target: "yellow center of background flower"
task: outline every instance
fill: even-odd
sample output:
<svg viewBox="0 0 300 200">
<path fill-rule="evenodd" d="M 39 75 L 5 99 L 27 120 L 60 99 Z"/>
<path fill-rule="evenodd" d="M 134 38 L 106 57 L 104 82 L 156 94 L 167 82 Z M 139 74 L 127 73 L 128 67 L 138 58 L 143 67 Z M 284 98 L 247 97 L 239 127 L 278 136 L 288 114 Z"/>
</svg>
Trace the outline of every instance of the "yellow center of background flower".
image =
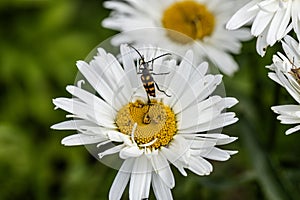
<svg viewBox="0 0 300 200">
<path fill-rule="evenodd" d="M 168 32 L 169 37 L 175 41 L 181 43 L 188 43 L 194 40 L 202 40 L 206 36 L 211 35 L 214 29 L 215 23 L 215 18 L 213 14 L 209 11 L 207 9 L 205 5 L 192 1 L 180 1 L 182 2 L 177 2 L 173 4 L 165 10 L 162 18 L 162 22 L 163 26 L 167 29 L 173 30 L 181 33 L 181 34 L 171 31 Z M 189 37 L 181 36 L 183 34 Z"/>
<path fill-rule="evenodd" d="M 131 135 L 134 128 L 134 124 L 137 123 L 137 126 L 134 132 L 134 139 L 137 144 L 141 147 L 145 144 L 151 143 L 148 148 L 157 148 L 168 145 L 177 131 L 176 124 L 176 120 L 175 115 L 171 108 L 163 104 L 152 99 L 151 104 L 144 104 L 143 102 L 139 101 L 125 105 L 117 114 L 116 123 L 118 127 L 120 132 L 127 135 Z"/>
</svg>

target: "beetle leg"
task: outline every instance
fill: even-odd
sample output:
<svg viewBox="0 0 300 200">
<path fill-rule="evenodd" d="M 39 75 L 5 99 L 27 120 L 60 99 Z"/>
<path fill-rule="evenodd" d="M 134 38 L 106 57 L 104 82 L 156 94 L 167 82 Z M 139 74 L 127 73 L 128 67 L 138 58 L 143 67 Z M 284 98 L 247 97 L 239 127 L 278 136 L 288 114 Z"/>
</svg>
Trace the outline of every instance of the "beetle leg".
<svg viewBox="0 0 300 200">
<path fill-rule="evenodd" d="M 153 75 L 167 75 L 171 72 L 165 72 L 163 73 L 150 73 Z"/>
<path fill-rule="evenodd" d="M 154 82 L 156 87 L 157 87 L 158 90 L 166 95 L 166 96 L 171 97 L 171 95 L 169 95 L 163 90 L 161 90 L 156 82 Z"/>
</svg>

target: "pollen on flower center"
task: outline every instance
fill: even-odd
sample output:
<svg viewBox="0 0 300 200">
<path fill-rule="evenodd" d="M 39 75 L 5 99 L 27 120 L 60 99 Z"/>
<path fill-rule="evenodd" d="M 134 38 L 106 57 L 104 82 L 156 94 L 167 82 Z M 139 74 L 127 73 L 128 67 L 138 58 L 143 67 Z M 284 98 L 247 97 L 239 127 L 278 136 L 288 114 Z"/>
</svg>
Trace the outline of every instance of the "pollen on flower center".
<svg viewBox="0 0 300 200">
<path fill-rule="evenodd" d="M 207 9 L 205 5 L 196 2 L 189 0 L 191 1 L 185 1 L 177 2 L 173 4 L 165 10 L 162 19 L 162 23 L 165 28 L 179 32 L 189 37 L 180 36 L 180 34 L 176 34 L 176 32 L 170 31 L 168 33 L 169 37 L 175 41 L 181 43 L 187 43 L 193 40 L 202 40 L 206 36 L 211 35 L 214 29 L 215 23 L 215 18 L 213 14 L 209 11 Z"/>
<path fill-rule="evenodd" d="M 149 143 L 151 144 L 147 148 L 157 148 L 168 145 L 177 131 L 175 115 L 171 108 L 163 104 L 163 103 L 152 100 L 150 104 L 144 104 L 143 102 L 139 101 L 125 105 L 117 114 L 116 123 L 120 131 L 124 134 L 131 135 L 135 122 L 137 126 L 134 132 L 134 139 L 137 144 L 141 147 Z M 150 143 L 154 141 L 154 143 Z"/>
</svg>

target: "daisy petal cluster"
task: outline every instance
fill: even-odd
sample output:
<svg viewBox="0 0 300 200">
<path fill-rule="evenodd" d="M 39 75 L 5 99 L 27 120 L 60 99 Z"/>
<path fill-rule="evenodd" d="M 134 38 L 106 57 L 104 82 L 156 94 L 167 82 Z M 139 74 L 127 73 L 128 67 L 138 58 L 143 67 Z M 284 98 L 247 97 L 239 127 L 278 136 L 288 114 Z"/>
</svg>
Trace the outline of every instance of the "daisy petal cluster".
<svg viewBox="0 0 300 200">
<path fill-rule="evenodd" d="M 170 50 L 182 57 L 188 49 L 193 49 L 197 55 L 196 63 L 201 63 L 204 59 L 208 60 L 218 67 L 224 74 L 231 75 L 238 70 L 238 66 L 231 54 L 238 54 L 241 48 L 241 42 L 251 38 L 248 29 L 242 29 L 234 31 L 229 31 L 224 28 L 228 20 L 234 13 L 237 5 L 235 0 L 190 0 L 186 1 L 168 0 L 153 0 L 149 1 L 145 0 L 133 0 L 117 1 L 113 0 L 104 2 L 105 7 L 112 10 L 111 15 L 107 18 L 103 20 L 102 25 L 107 28 L 113 29 L 122 32 L 112 40 L 113 44 L 118 45 L 122 43 L 132 43 L 138 46 L 147 43 L 159 46 Z M 138 32 L 132 30 L 140 30 Z"/>
<path fill-rule="evenodd" d="M 280 115 L 276 118 L 281 121 L 282 124 L 300 124 L 300 105 L 283 105 L 279 106 L 273 106 L 272 109 L 276 114 L 278 114 Z M 300 125 L 295 125 L 297 126 L 288 129 L 285 133 L 287 135 L 296 132 L 300 130 Z"/>
<path fill-rule="evenodd" d="M 278 41 L 282 39 L 288 33 L 293 29 L 299 40 L 300 36 L 300 0 L 252 0 L 247 4 L 235 13 L 232 17 L 228 22 L 226 26 L 227 29 L 234 30 L 239 28 L 249 23 L 251 24 L 251 34 L 257 38 L 256 49 L 259 55 L 264 56 L 268 46 L 272 46 Z"/>
<path fill-rule="evenodd" d="M 289 36 L 285 36 L 284 40 L 282 42 L 282 46 L 284 50 L 285 54 L 278 52 L 278 54 L 273 56 L 273 64 L 266 67 L 275 72 L 270 72 L 268 76 L 287 90 L 290 95 L 297 101 L 298 105 L 289 105 L 273 106 L 272 109 L 275 113 L 279 114 L 278 119 L 284 124 L 300 124 L 300 64 L 300 57 L 299 44 L 296 40 Z M 285 134 L 290 134 L 299 130 L 300 129 L 300 125 L 298 125 L 295 127 L 287 130 Z"/>
<path fill-rule="evenodd" d="M 126 45 L 121 45 L 120 50 L 121 54 L 119 59 L 99 48 L 98 53 L 91 62 L 78 61 L 77 66 L 87 84 L 95 90 L 96 94 L 82 88 L 83 84 L 67 86 L 67 91 L 74 97 L 70 98 L 57 98 L 52 101 L 57 108 L 67 111 L 72 119 L 53 125 L 52 129 L 63 130 L 74 130 L 78 133 L 65 137 L 61 143 L 68 146 L 79 145 L 95 145 L 99 150 L 96 155 L 101 159 L 106 156 L 117 155 L 123 161 L 109 192 L 109 199 L 120 199 L 127 185 L 129 185 L 129 198 L 135 200 L 148 199 L 151 185 L 157 199 L 172 199 L 171 189 L 175 186 L 175 180 L 170 165 L 174 165 L 183 176 L 187 176 L 187 169 L 200 176 L 211 174 L 213 168 L 209 160 L 226 161 L 237 151 L 223 150 L 219 146 L 228 144 L 238 139 L 224 134 L 220 131 L 223 127 L 234 123 L 238 120 L 233 112 L 226 112 L 225 109 L 232 107 L 238 102 L 235 98 L 219 96 L 213 93 L 222 80 L 222 75 L 207 74 L 208 65 L 205 61 L 196 67 L 192 65 L 194 57 L 193 51 L 188 51 L 178 65 L 175 59 L 164 56 L 158 57 L 165 52 L 154 47 L 137 48 L 145 61 L 152 60 L 153 74 L 162 74 L 154 77 L 156 88 L 156 96 L 147 100 L 147 93 L 136 69 L 141 67 L 140 62 L 134 62 L 137 52 Z M 105 150 L 99 151 L 103 146 L 108 146 Z"/>
</svg>

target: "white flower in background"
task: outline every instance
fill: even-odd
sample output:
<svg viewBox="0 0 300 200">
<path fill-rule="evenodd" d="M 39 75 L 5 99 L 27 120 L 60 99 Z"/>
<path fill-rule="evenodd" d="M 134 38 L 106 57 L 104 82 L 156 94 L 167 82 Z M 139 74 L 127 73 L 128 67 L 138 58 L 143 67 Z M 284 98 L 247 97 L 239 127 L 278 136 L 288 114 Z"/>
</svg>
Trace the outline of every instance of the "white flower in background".
<svg viewBox="0 0 300 200">
<path fill-rule="evenodd" d="M 139 47 L 142 44 L 153 44 L 171 50 L 173 54 L 177 54 L 182 57 L 188 49 L 192 49 L 197 55 L 196 63 L 200 63 L 205 59 L 213 63 L 224 73 L 231 76 L 239 67 L 231 55 L 231 53 L 236 54 L 240 52 L 241 46 L 241 42 L 251 38 L 248 29 L 242 29 L 235 31 L 229 31 L 225 29 L 226 23 L 237 9 L 238 1 L 232 0 L 191 0 L 187 1 L 169 0 L 126 0 L 124 1 L 107 1 L 103 3 L 105 7 L 112 10 L 110 17 L 103 19 L 102 26 L 122 32 L 112 40 L 114 45 L 118 45 L 122 43 L 132 43 Z M 139 32 L 132 30 L 141 30 Z"/>
<path fill-rule="evenodd" d="M 257 38 L 256 49 L 259 55 L 264 56 L 267 48 L 269 45 L 272 46 L 278 41 L 282 39 L 288 33 L 293 29 L 297 35 L 298 39 L 300 39 L 300 0 L 252 0 L 247 4 L 235 13 L 232 17 L 227 23 L 226 28 L 230 30 L 234 30 L 239 28 L 246 24 L 251 23 L 251 34 Z"/>
<path fill-rule="evenodd" d="M 61 143 L 67 146 L 94 144 L 101 148 L 109 143 L 115 144 L 97 155 L 101 158 L 105 156 L 118 154 L 123 162 L 113 183 L 109 195 L 109 199 L 120 199 L 129 182 L 129 199 L 138 200 L 149 197 L 149 192 L 151 183 L 156 199 L 172 199 L 171 189 L 176 185 L 170 166 L 171 163 L 180 171 L 182 175 L 187 176 L 186 168 L 201 176 L 210 174 L 214 168 L 208 160 L 224 161 L 230 158 L 236 151 L 223 150 L 218 147 L 235 141 L 237 137 L 230 137 L 217 130 L 234 123 L 238 120 L 233 112 L 225 112 L 224 110 L 231 107 L 237 103 L 236 98 L 222 97 L 212 94 L 222 80 L 222 76 L 207 74 L 208 64 L 204 62 L 195 68 L 191 64 L 194 56 L 192 51 L 188 51 L 178 66 L 175 59 L 168 59 L 164 56 L 153 61 L 153 73 L 159 74 L 164 72 L 164 75 L 153 76 L 160 89 L 171 97 L 166 96 L 163 92 L 156 91 L 156 97 L 152 97 L 149 104 L 147 100 L 147 95 L 137 72 L 133 57 L 138 53 L 126 45 L 121 45 L 121 65 L 114 56 L 99 48 L 98 53 L 89 64 L 78 60 L 77 65 L 80 72 L 95 90 L 97 94 L 95 95 L 77 86 L 67 86 L 67 90 L 74 98 L 57 98 L 52 101 L 56 107 L 71 113 L 70 117 L 74 118 L 52 126 L 53 129 L 62 130 L 75 130 L 79 133 L 64 138 Z M 155 47 L 138 49 L 147 61 L 165 53 Z"/>
<path fill-rule="evenodd" d="M 300 52 L 298 48 L 300 44 L 290 36 L 285 36 L 284 41 L 282 41 L 282 46 L 286 55 L 286 56 L 278 52 L 278 55 L 273 55 L 273 65 L 267 67 L 276 72 L 270 72 L 268 75 L 270 78 L 285 88 L 292 97 L 296 100 L 298 104 L 300 104 Z M 283 106 L 273 106 L 272 109 L 275 113 L 279 114 L 278 119 L 284 124 L 300 124 L 300 109 L 300 105 L 281 105 Z M 298 125 L 295 127 L 287 130 L 285 134 L 290 134 L 299 130 L 300 129 L 300 125 Z"/>
</svg>

